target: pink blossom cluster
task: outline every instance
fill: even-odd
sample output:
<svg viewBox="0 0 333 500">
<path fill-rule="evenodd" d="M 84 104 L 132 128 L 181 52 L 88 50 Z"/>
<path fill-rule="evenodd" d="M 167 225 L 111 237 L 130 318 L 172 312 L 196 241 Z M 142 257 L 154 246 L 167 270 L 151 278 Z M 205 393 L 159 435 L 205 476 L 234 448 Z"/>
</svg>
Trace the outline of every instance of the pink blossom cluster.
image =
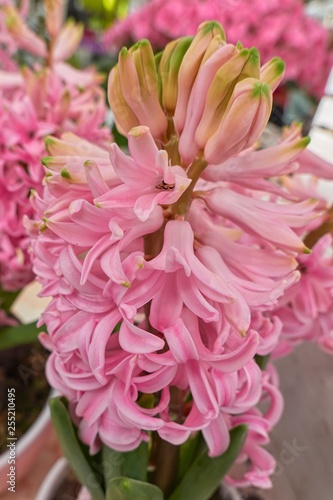
<svg viewBox="0 0 333 500">
<path fill-rule="evenodd" d="M 322 216 L 310 222 L 305 233 L 305 242 L 312 250 L 311 254 L 301 254 L 297 256 L 298 268 L 301 275 L 300 280 L 288 289 L 278 302 L 278 306 L 273 312 L 279 319 L 283 325 L 279 342 L 273 353 L 273 357 L 278 357 L 290 353 L 294 347 L 305 341 L 312 341 L 329 353 L 333 354 L 333 251 L 332 228 L 332 209 L 325 198 L 319 194 L 317 186 L 318 178 L 333 180 L 333 164 L 321 159 L 309 150 L 304 150 L 298 157 L 299 166 L 298 173 L 308 172 L 313 176 L 306 179 L 301 175 L 295 175 L 284 178 L 282 182 L 292 195 L 304 200 L 311 198 L 317 199 L 317 208 L 322 211 Z M 297 133 L 297 126 L 293 124 L 294 133 Z"/>
<path fill-rule="evenodd" d="M 253 358 L 256 353 L 266 354 L 276 345 L 281 329 L 280 320 L 263 316 L 260 311 L 282 294 L 285 288 L 297 279 L 295 259 L 277 245 L 267 242 L 267 249 L 259 249 L 265 239 L 264 223 L 259 224 L 257 240 L 245 221 L 244 234 L 230 217 L 215 213 L 201 200 L 194 201 L 189 213 L 190 220 L 164 220 L 162 204 L 172 203 L 187 185 L 185 174 L 176 166 L 160 168 L 162 151 L 157 149 L 148 131 L 139 131 L 144 135 L 137 140 L 135 129 L 129 139 L 131 157 L 127 157 L 113 144 L 110 154 L 91 145 L 90 150 L 71 135 L 47 145 L 53 158 L 46 161 L 50 170 L 44 197 L 33 196 L 33 206 L 43 219 L 38 240 L 33 243 L 35 258 L 34 270 L 43 286 L 43 295 L 54 297 L 41 318 L 49 332 L 41 338 L 45 347 L 52 351 L 47 366 L 49 383 L 74 403 L 76 416 L 80 418 L 80 437 L 96 452 L 101 441 L 119 451 L 132 450 L 153 431 L 172 444 L 182 444 L 194 431 L 202 430 L 212 456 L 220 455 L 228 447 L 229 437 L 228 430 L 245 419 L 252 429 L 244 453 L 253 463 L 243 482 L 266 487 L 270 485 L 268 477 L 274 470 L 274 459 L 260 447 L 268 442 L 268 433 L 282 411 L 282 398 L 267 374 L 260 370 Z M 255 209 L 256 200 L 240 188 L 241 194 L 227 184 L 213 188 L 212 199 L 217 196 L 228 205 L 234 195 Z M 273 203 L 263 202 L 264 213 L 302 246 L 300 241 L 284 220 L 289 215 L 275 214 Z M 163 247 L 154 259 L 146 254 L 144 239 L 162 230 L 164 226 Z M 254 407 L 267 391 L 272 400 L 268 415 L 261 415 Z M 154 186 L 162 182 L 176 185 L 174 192 L 158 192 Z M 260 252 L 265 267 L 259 269 L 248 255 Z M 145 312 L 148 303 L 152 332 L 148 329 Z M 83 149 L 87 153 L 74 157 L 75 148 Z M 310 205 L 298 206 L 301 213 L 309 211 Z M 147 409 L 143 403 L 148 396 L 152 405 Z M 209 224 L 206 232 L 199 229 L 202 223 Z M 120 332 L 111 333 L 120 322 Z M 173 402 L 175 389 L 181 395 Z M 38 230 L 33 222 L 31 232 Z M 244 253 L 249 265 L 244 266 Z"/>
<path fill-rule="evenodd" d="M 329 50 L 328 33 L 317 21 L 307 16 L 303 0 L 272 0 L 268 1 L 228 0 L 168 0 L 150 0 L 141 8 L 125 19 L 118 22 L 106 31 L 104 37 L 105 47 L 119 49 L 122 45 L 137 41 L 147 37 L 155 48 L 163 48 L 170 40 L 186 35 L 194 35 L 200 22 L 211 19 L 216 19 L 227 29 L 229 41 L 236 44 L 240 39 L 246 47 L 256 46 L 259 50 L 263 63 L 275 56 L 281 57 L 286 63 L 285 81 L 291 80 L 318 97 L 322 95 L 333 60 L 332 54 Z M 311 70 L 306 62 L 311 60 Z"/>
<path fill-rule="evenodd" d="M 45 175 L 41 160 L 45 153 L 44 139 L 49 134 L 59 135 L 65 131 L 73 131 L 93 141 L 102 142 L 111 140 L 107 129 L 101 128 L 105 115 L 104 93 L 99 86 L 100 77 L 92 69 L 85 72 L 76 70 L 63 62 L 76 49 L 80 39 L 81 28 L 71 23 L 64 25 L 60 22 L 56 32 L 52 31 L 52 24 L 57 20 L 53 15 L 49 22 L 51 31 L 54 35 L 54 51 L 47 47 L 45 41 L 37 37 L 25 24 L 19 13 L 13 6 L 8 4 L 4 13 L 6 17 L 7 37 L 11 36 L 16 46 L 21 46 L 31 54 L 44 58 L 44 64 L 36 63 L 34 68 L 0 72 L 0 252 L 0 288 L 11 291 L 19 290 L 33 279 L 30 257 L 28 252 L 29 240 L 23 225 L 24 216 L 32 217 L 33 211 L 29 201 L 30 190 L 42 191 L 42 181 Z"/>
<path fill-rule="evenodd" d="M 301 278 L 299 282 L 289 289 L 281 301 L 275 313 L 283 323 L 283 329 L 279 344 L 274 353 L 277 356 L 288 354 L 294 346 L 308 340 L 316 342 L 325 350 L 333 354 L 333 257 L 332 253 L 333 243 L 331 234 L 325 234 L 315 244 L 311 255 L 303 255 L 298 257 Z"/>
<path fill-rule="evenodd" d="M 163 439 L 177 446 L 185 442 L 193 432 L 202 431 L 211 457 L 223 454 L 229 443 L 229 429 L 245 421 L 250 430 L 240 459 L 249 465 L 240 484 L 269 487 L 275 461 L 262 447 L 269 441 L 268 434 L 281 415 L 283 405 L 273 368 L 260 369 L 253 356 L 265 356 L 277 349 L 283 326 L 280 301 L 298 284 L 302 271 L 299 263 L 306 260 L 310 251 L 303 241 L 305 234 L 322 223 L 322 204 L 282 182 L 283 178 L 296 173 L 300 165 L 295 161 L 309 141 L 301 138 L 299 127 L 291 127 L 279 145 L 259 151 L 255 147 L 268 120 L 272 103 L 272 92 L 283 77 L 279 60 L 260 68 L 257 53 L 225 42 L 223 30 L 215 23 L 203 23 L 190 46 L 184 39 L 167 45 L 159 64 L 160 88 L 152 50 L 146 41 L 120 53 L 118 66 L 109 75 L 109 98 L 118 129 L 128 137 L 128 155 L 112 142 L 108 150 L 70 133 L 47 139 L 48 156 L 43 162 L 47 169 L 44 194 L 32 193 L 32 204 L 40 221 L 26 221 L 33 242 L 34 271 L 43 287 L 42 295 L 53 297 L 39 323 L 46 324 L 48 333 L 41 336 L 42 344 L 52 352 L 46 365 L 49 383 L 68 398 L 79 425 L 79 435 L 95 454 L 102 442 L 120 452 L 134 449 L 154 431 Z M 261 400 L 270 403 L 264 412 L 257 408 Z"/>
</svg>

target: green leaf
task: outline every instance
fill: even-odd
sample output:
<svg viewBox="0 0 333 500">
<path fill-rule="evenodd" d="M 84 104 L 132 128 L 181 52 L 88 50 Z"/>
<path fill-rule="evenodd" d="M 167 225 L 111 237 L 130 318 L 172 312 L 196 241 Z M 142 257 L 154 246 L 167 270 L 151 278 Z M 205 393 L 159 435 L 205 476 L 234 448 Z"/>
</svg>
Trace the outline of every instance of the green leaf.
<svg viewBox="0 0 333 500">
<path fill-rule="evenodd" d="M 147 480 L 148 454 L 148 443 L 142 442 L 135 450 L 128 452 L 122 454 L 124 461 L 122 467 L 122 475 L 136 480 L 145 481 Z"/>
<path fill-rule="evenodd" d="M 11 327 L 4 327 L 0 329 L 0 350 L 8 349 L 9 348 L 30 343 L 36 341 L 39 333 L 46 328 L 37 328 L 36 322 L 34 322 L 26 325 L 22 324 Z"/>
<path fill-rule="evenodd" d="M 180 460 L 178 477 L 179 481 L 183 478 L 196 458 L 200 454 L 207 449 L 202 435 L 199 431 L 196 435 L 192 436 L 186 441 L 181 445 L 180 452 Z"/>
<path fill-rule="evenodd" d="M 163 492 L 156 486 L 149 483 L 136 480 L 125 477 L 117 477 L 110 480 L 107 487 L 106 500 L 163 500 Z"/>
<path fill-rule="evenodd" d="M 91 467 L 85 456 L 75 432 L 74 427 L 65 405 L 60 398 L 52 398 L 49 403 L 50 407 L 51 415 L 55 430 L 61 445 L 63 452 L 81 483 L 87 488 L 94 500 L 105 500 L 104 492 L 99 483 L 99 479 Z"/>
<path fill-rule="evenodd" d="M 103 459 L 102 463 L 104 472 L 105 483 L 107 484 L 109 480 L 120 476 L 143 481 L 147 481 L 148 453 L 148 443 L 142 442 L 137 448 L 129 452 L 118 452 L 106 446 L 103 446 Z"/>
<path fill-rule="evenodd" d="M 265 370 L 270 359 L 270 354 L 263 356 L 257 354 L 254 358 L 257 364 L 261 370 Z"/>
<path fill-rule="evenodd" d="M 169 497 L 169 500 L 185 500 L 189 499 L 202 500 L 208 500 L 219 486 L 224 476 L 237 457 L 244 444 L 247 432 L 247 426 L 241 425 L 231 430 L 230 435 L 230 443 L 228 448 L 224 454 L 219 457 L 210 458 L 206 450 L 198 456 L 180 483 Z"/>
<path fill-rule="evenodd" d="M 108 485 L 109 480 L 122 475 L 122 465 L 124 460 L 123 457 L 123 453 L 114 450 L 104 445 L 102 449 L 102 463 L 105 485 Z"/>
<path fill-rule="evenodd" d="M 8 313 L 9 313 L 11 305 L 13 304 L 15 300 L 18 296 L 20 294 L 21 290 L 14 292 L 10 292 L 0 289 L 0 307 Z"/>
</svg>

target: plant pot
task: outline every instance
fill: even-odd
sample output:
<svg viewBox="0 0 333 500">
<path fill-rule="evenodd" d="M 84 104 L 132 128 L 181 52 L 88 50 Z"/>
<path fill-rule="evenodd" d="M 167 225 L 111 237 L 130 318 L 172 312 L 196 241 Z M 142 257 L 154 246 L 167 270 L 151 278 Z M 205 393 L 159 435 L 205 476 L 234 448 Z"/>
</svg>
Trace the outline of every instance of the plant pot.
<svg viewBox="0 0 333 500">
<path fill-rule="evenodd" d="M 15 481 L 16 485 L 33 467 L 40 454 L 42 453 L 44 444 L 47 439 L 52 427 L 48 405 L 48 401 L 47 401 L 38 417 L 28 430 L 21 438 L 16 441 L 15 450 Z M 8 447 L 8 452 L 5 452 L 0 455 L 0 476 L 4 478 L 8 478 L 7 474 L 10 472 L 10 465 L 8 462 L 10 450 Z M 0 484 L 0 494 L 8 488 L 7 479 Z"/>
<path fill-rule="evenodd" d="M 57 460 L 44 479 L 36 495 L 35 500 L 54 500 L 55 495 L 59 492 L 59 489 L 66 479 L 67 479 L 70 468 L 68 462 L 66 458 L 63 457 Z M 77 496 L 70 494 L 66 491 L 60 498 L 67 498 L 67 497 L 72 499 L 77 498 L 77 500 L 92 500 L 92 499 L 88 491 L 82 486 Z"/>
<path fill-rule="evenodd" d="M 62 457 L 63 458 L 58 459 L 48 473 L 44 479 L 37 493 L 35 500 L 51 500 L 62 482 L 65 478 L 67 474 L 68 468 L 68 463 L 66 459 Z"/>
</svg>

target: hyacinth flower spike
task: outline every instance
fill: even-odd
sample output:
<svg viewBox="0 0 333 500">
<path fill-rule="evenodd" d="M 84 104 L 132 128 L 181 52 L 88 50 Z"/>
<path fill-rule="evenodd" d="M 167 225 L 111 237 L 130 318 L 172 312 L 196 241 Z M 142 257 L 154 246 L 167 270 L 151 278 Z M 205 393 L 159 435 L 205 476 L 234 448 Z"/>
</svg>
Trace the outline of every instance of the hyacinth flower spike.
<svg viewBox="0 0 333 500">
<path fill-rule="evenodd" d="M 51 352 L 47 372 L 53 386 L 69 397 L 82 440 L 96 453 L 102 443 L 120 452 L 135 450 L 141 443 L 152 439 L 153 482 L 167 492 L 176 476 L 179 447 L 195 432 L 201 431 L 211 456 L 220 456 L 230 443 L 229 431 L 238 423 L 248 422 L 249 432 L 241 458 L 251 460 L 244 482 L 268 487 L 275 460 L 261 448 L 267 443 L 269 430 L 278 418 L 282 405 L 274 376 L 258 367 L 256 355 L 270 354 L 278 343 L 283 321 L 279 314 L 279 302 L 302 276 L 298 264 L 310 252 L 303 237 L 320 216 L 317 200 L 300 198 L 277 176 L 298 172 L 297 156 L 308 143 L 293 126 L 281 143 L 270 150 L 256 151 L 256 144 L 267 123 L 272 105 L 272 93 L 283 76 L 283 64 L 276 58 L 261 68 L 257 50 L 227 44 L 223 30 L 215 21 L 201 24 L 195 37 L 174 41 L 156 59 L 147 40 L 121 51 L 117 65 L 109 74 L 108 95 L 118 129 L 128 140 L 128 155 L 115 144 L 109 146 L 109 153 L 72 135 L 47 140 L 50 155 L 44 162 L 47 172 L 44 194 L 33 199 L 37 219 L 26 223 L 32 238 L 34 270 L 51 301 L 42 318 L 49 332 L 41 338 Z M 265 415 L 256 404 L 268 394 L 271 406 Z"/>
</svg>

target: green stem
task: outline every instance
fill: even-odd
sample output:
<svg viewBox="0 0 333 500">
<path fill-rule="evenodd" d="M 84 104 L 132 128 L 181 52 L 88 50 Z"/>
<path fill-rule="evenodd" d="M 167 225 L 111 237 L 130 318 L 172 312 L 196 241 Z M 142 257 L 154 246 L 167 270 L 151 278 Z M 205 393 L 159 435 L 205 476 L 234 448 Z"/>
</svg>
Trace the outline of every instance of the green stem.
<svg viewBox="0 0 333 500">
<path fill-rule="evenodd" d="M 153 476 L 152 482 L 162 490 L 166 499 L 175 488 L 177 484 L 178 475 L 179 459 L 180 447 L 172 444 L 160 438 L 158 434 L 154 432 L 154 441 L 155 453 L 154 460 L 155 470 Z"/>
<path fill-rule="evenodd" d="M 147 260 L 151 259 L 155 257 L 160 253 L 163 246 L 164 236 L 164 231 L 166 222 L 165 220 L 163 224 L 156 232 L 149 234 L 145 235 L 144 240 L 144 252 Z M 156 330 L 152 328 L 149 322 L 150 306 L 150 302 L 144 306 L 146 318 L 147 330 L 155 334 L 159 334 Z"/>
<path fill-rule="evenodd" d="M 195 186 L 201 174 L 206 167 L 208 163 L 202 158 L 197 158 L 192 164 L 187 174 L 190 179 L 192 179 L 192 182 L 175 204 L 170 207 L 174 219 L 180 216 L 185 218 L 187 214 L 191 204 L 192 198 L 192 194 Z"/>
<path fill-rule="evenodd" d="M 160 253 L 163 246 L 164 236 L 164 232 L 166 220 L 162 225 L 156 232 L 145 235 L 144 240 L 144 250 L 146 257 L 151 259 L 155 257 Z"/>
<path fill-rule="evenodd" d="M 169 159 L 170 160 L 172 165 L 181 165 L 181 160 L 178 149 L 178 139 L 176 135 L 172 135 L 169 141 L 164 145 L 164 149 L 167 151 Z"/>
<path fill-rule="evenodd" d="M 156 431 L 153 435 L 153 445 L 152 460 L 154 467 L 152 482 L 164 492 L 165 498 L 167 498 L 175 488 L 178 482 L 180 459 L 180 446 L 176 446 L 161 439 Z M 183 419 L 183 411 L 184 393 L 178 388 L 174 386 L 170 388 L 170 402 L 169 406 L 170 410 L 170 414 L 174 422 L 182 423 Z"/>
<path fill-rule="evenodd" d="M 165 441 L 155 432 L 153 435 L 153 444 L 151 460 L 154 470 L 152 477 L 152 482 L 162 490 L 166 499 L 170 495 L 177 485 L 180 456 L 180 447 L 171 444 Z M 173 218 L 180 216 L 185 217 L 190 207 L 193 190 L 202 172 L 207 165 L 205 159 L 196 159 L 192 164 L 188 172 L 188 176 L 192 181 L 187 189 L 173 206 L 170 206 L 170 211 Z M 165 221 L 161 228 L 153 234 L 149 234 L 144 237 L 144 249 L 146 258 L 153 258 L 159 254 L 163 246 L 164 231 L 167 221 Z M 171 387 L 171 393 L 170 408 L 174 416 L 175 421 L 182 422 L 183 392 L 175 387 Z M 160 334 L 149 325 L 150 304 L 148 303 L 145 307 L 147 326 L 147 330 L 155 334 Z M 170 150 L 168 154 L 175 155 L 176 147 L 176 143 L 169 142 Z"/>
</svg>

